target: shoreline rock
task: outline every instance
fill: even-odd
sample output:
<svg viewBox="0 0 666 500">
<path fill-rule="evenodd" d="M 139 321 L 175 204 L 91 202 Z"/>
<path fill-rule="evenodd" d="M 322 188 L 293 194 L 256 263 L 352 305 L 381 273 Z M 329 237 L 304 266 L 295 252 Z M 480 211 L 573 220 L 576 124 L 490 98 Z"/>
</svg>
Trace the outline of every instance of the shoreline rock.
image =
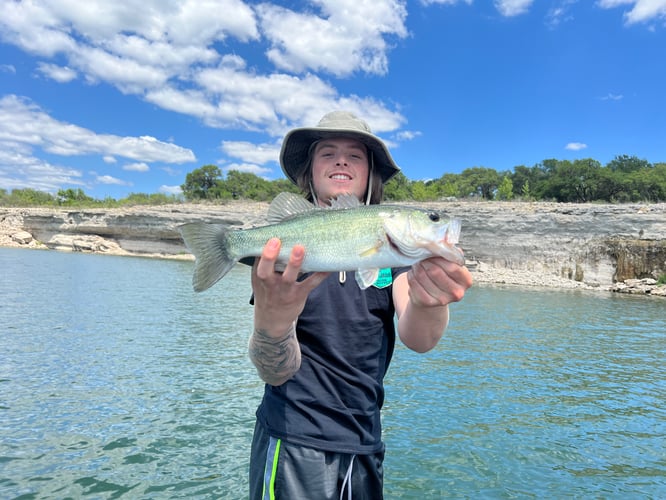
<svg viewBox="0 0 666 500">
<path fill-rule="evenodd" d="M 666 204 L 631 204 L 617 205 L 537 203 L 523 202 L 447 201 L 404 204 L 439 210 L 462 220 L 461 245 L 476 283 L 575 289 L 587 289 L 666 296 L 666 285 L 657 285 L 655 280 L 666 273 Z M 177 226 L 192 221 L 227 224 L 241 229 L 263 224 L 269 203 L 234 201 L 222 205 L 198 204 L 182 204 L 104 209 L 30 208 L 0 208 L 0 246 L 174 259 L 193 259 L 182 242 Z M 653 279 L 653 284 L 635 281 Z"/>
</svg>

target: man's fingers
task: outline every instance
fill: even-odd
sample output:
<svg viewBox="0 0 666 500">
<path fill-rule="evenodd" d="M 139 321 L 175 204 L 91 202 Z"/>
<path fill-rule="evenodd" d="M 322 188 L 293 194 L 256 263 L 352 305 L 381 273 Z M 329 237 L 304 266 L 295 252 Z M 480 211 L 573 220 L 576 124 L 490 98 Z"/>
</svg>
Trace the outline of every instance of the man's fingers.
<svg viewBox="0 0 666 500">
<path fill-rule="evenodd" d="M 277 260 L 281 246 L 281 241 L 277 238 L 271 238 L 264 247 L 260 259 L 255 259 L 255 265 L 257 269 L 257 276 L 264 278 L 266 278 L 274 273 L 275 263 Z"/>
<path fill-rule="evenodd" d="M 414 302 L 424 305 L 432 305 L 445 304 L 461 300 L 466 289 L 472 285 L 471 275 L 465 267 L 441 258 L 433 258 L 418 263 L 413 266 L 408 277 L 410 284 L 410 296 Z"/>
<path fill-rule="evenodd" d="M 284 280 L 289 281 L 296 281 L 300 271 L 305 255 L 305 248 L 301 245 L 295 245 L 292 249 L 290 256 L 289 261 L 283 273 Z"/>
<path fill-rule="evenodd" d="M 330 273 L 324 272 L 319 272 L 313 273 L 301 283 L 296 283 L 305 257 L 305 248 L 301 245 L 295 245 L 292 249 L 290 255 L 289 260 L 280 277 L 280 282 L 285 283 L 292 283 L 302 285 L 308 293 L 319 285 Z M 278 259 L 281 247 L 281 241 L 277 238 L 272 238 L 265 245 L 260 259 L 255 259 L 256 276 L 264 281 L 275 274 L 275 265 Z"/>
</svg>

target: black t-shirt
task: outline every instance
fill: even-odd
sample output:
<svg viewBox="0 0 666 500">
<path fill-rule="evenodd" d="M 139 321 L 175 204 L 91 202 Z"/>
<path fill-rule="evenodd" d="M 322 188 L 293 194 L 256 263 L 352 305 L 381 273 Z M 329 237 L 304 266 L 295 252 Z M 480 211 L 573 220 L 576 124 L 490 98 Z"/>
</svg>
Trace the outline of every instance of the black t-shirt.
<svg viewBox="0 0 666 500">
<path fill-rule="evenodd" d="M 389 366 L 395 345 L 394 308 L 391 283 L 383 288 L 371 287 L 361 290 L 350 272 L 344 284 L 340 282 L 338 273 L 333 273 L 310 294 L 297 323 L 297 335 L 301 348 L 301 367 L 294 377 L 279 387 L 266 385 L 264 396 L 257 413 L 258 420 L 271 435 L 291 443 L 328 451 L 357 454 L 367 454 L 382 450 L 380 412 L 384 399 L 383 379 Z M 393 279 L 409 268 L 398 268 L 391 271 Z"/>
</svg>

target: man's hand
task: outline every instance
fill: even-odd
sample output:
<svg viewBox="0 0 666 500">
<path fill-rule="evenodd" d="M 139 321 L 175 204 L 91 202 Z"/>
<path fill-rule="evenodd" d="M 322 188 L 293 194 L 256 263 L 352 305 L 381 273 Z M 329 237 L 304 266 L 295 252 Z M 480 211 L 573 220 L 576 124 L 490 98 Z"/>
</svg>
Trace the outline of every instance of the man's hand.
<svg viewBox="0 0 666 500">
<path fill-rule="evenodd" d="M 413 265 L 407 276 L 409 287 L 409 298 L 414 305 L 423 307 L 444 305 L 462 300 L 466 291 L 472 284 L 472 276 L 467 268 L 459 265 L 440 257 L 432 257 Z"/>
<path fill-rule="evenodd" d="M 283 272 L 279 273 L 275 271 L 275 266 L 281 247 L 280 239 L 272 238 L 264 247 L 261 257 L 255 261 L 252 272 L 252 286 L 254 294 L 255 314 L 255 327 L 265 330 L 272 336 L 282 337 L 296 320 L 302 311 L 309 293 L 327 277 L 329 273 L 315 273 L 301 282 L 297 281 L 305 255 L 305 248 L 301 245 L 297 245 L 292 249 L 288 263 Z"/>
<path fill-rule="evenodd" d="M 315 273 L 301 282 L 297 281 L 306 251 L 302 245 L 296 245 L 292 250 L 289 261 L 283 273 L 275 272 L 275 265 L 280 251 L 281 243 L 279 239 L 273 238 L 265 245 L 261 257 L 255 261 L 252 271 L 252 284 L 254 295 L 254 330 L 249 342 L 249 355 L 263 381 L 271 385 L 281 385 L 292 377 L 300 367 L 301 355 L 295 328 L 296 321 L 303 309 L 309 293 L 327 277 L 329 273 Z"/>
<path fill-rule="evenodd" d="M 466 267 L 447 260 L 441 257 L 432 257 L 413 265 L 409 271 L 398 276 L 394 282 L 393 293 L 398 319 L 398 330 L 401 339 L 406 346 L 418 352 L 425 352 L 433 348 L 441 338 L 448 324 L 449 315 L 448 304 L 462 300 L 466 291 L 472 284 L 472 275 Z"/>
</svg>

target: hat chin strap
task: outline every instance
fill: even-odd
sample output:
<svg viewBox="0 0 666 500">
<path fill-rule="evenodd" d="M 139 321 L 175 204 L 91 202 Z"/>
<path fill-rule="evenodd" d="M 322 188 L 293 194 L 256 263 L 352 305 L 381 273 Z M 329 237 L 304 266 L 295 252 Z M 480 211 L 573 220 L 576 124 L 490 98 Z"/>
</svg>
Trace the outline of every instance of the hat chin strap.
<svg viewBox="0 0 666 500">
<path fill-rule="evenodd" d="M 372 184 L 373 177 L 372 179 L 374 168 L 374 156 L 371 150 L 370 155 L 369 168 L 367 186 L 367 191 L 365 203 L 366 205 L 370 205 L 372 194 L 372 188 L 373 182 Z"/>
<path fill-rule="evenodd" d="M 368 177 L 368 185 L 366 198 L 365 203 L 366 205 L 370 205 L 371 198 L 372 194 L 372 171 L 370 171 Z"/>
<path fill-rule="evenodd" d="M 312 202 L 314 206 L 318 206 L 318 202 L 316 194 L 312 184 L 312 181 L 309 182 L 310 191 L 312 198 Z"/>
</svg>

